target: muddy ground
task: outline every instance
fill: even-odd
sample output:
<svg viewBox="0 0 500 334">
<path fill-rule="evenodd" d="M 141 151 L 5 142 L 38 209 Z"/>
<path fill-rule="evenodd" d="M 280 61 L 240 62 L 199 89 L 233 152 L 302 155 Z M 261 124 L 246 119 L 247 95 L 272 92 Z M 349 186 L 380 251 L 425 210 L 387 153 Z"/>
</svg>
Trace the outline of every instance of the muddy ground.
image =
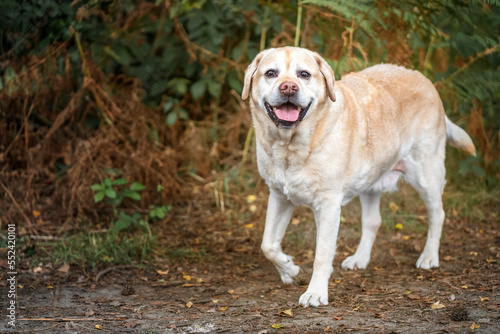
<svg viewBox="0 0 500 334">
<path fill-rule="evenodd" d="M 259 252 L 259 230 L 247 235 L 227 232 L 224 248 L 213 244 L 203 259 L 197 262 L 180 260 L 142 270 L 135 267 L 110 267 L 92 274 L 72 266 L 68 272 L 47 265 L 34 269 L 19 270 L 17 328 L 6 327 L 6 284 L 3 278 L 1 289 L 2 301 L 0 331 L 28 333 L 233 333 L 500 333 L 500 239 L 496 212 L 479 221 L 472 222 L 458 217 L 446 219 L 441 247 L 441 267 L 431 271 L 417 270 L 414 265 L 425 241 L 425 229 L 407 226 L 402 231 L 385 226 L 379 232 L 369 267 L 365 270 L 347 271 L 340 269 L 341 261 L 355 250 L 359 236 L 359 223 L 353 218 L 343 222 L 330 285 L 329 306 L 306 309 L 298 305 L 298 299 L 305 290 L 312 271 L 312 251 L 314 236 L 314 222 L 294 219 L 284 244 L 285 250 L 294 256 L 302 271 L 295 285 L 287 286 L 282 284 L 275 269 Z M 215 233 L 217 226 L 212 226 L 207 233 Z M 240 226 L 242 230 L 252 226 Z"/>
</svg>

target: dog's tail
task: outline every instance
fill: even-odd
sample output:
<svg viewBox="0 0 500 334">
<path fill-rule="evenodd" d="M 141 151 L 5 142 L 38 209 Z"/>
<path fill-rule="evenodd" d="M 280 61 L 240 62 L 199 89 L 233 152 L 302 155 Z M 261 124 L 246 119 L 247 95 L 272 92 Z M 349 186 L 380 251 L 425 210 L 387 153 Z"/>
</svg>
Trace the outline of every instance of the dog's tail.
<svg viewBox="0 0 500 334">
<path fill-rule="evenodd" d="M 446 123 L 446 143 L 451 146 L 458 148 L 471 155 L 475 156 L 476 150 L 472 141 L 471 137 L 461 128 L 453 123 L 445 115 Z"/>
</svg>

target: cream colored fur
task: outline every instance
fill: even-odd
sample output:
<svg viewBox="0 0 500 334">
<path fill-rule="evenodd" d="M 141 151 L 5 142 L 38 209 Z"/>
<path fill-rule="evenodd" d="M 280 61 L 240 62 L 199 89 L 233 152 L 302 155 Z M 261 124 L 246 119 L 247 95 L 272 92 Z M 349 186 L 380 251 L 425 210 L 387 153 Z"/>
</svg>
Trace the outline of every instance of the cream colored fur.
<svg viewBox="0 0 500 334">
<path fill-rule="evenodd" d="M 372 246 L 381 221 L 379 203 L 382 192 L 396 189 L 397 180 L 402 177 L 416 189 L 427 206 L 429 215 L 429 227 L 426 245 L 416 264 L 417 268 L 428 269 L 439 266 L 439 243 L 444 217 L 441 198 L 445 180 L 445 141 L 472 154 L 476 152 L 469 136 L 446 118 L 439 95 L 431 82 L 418 72 L 392 65 L 378 65 L 347 75 L 337 82 L 329 65 L 318 54 L 302 48 L 287 47 L 266 50 L 258 54 L 246 71 L 242 99 L 249 98 L 257 141 L 257 156 L 259 172 L 269 186 L 270 192 L 262 249 L 267 258 L 275 264 L 284 283 L 291 283 L 300 270 L 291 257 L 283 253 L 281 243 L 295 207 L 304 206 L 313 209 L 317 227 L 316 252 L 312 277 L 307 290 L 299 299 L 304 307 L 328 304 L 328 282 L 331 274 L 339 226 L 341 206 L 356 196 L 360 196 L 362 208 L 362 236 L 355 254 L 345 259 L 342 264 L 343 269 L 363 269 L 369 263 Z M 298 88 L 293 98 L 296 104 L 307 111 L 304 118 L 291 127 L 278 126 L 269 115 L 265 105 L 275 106 L 287 99 L 279 88 L 284 81 L 294 83 Z M 303 77 L 304 70 L 311 76 Z"/>
</svg>

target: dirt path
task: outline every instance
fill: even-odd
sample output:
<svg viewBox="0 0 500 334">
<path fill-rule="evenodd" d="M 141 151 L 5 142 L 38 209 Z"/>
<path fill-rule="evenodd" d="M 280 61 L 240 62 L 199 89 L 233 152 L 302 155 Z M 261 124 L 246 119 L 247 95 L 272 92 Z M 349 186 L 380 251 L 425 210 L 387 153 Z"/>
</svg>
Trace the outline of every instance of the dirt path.
<svg viewBox="0 0 500 334">
<path fill-rule="evenodd" d="M 45 268 L 41 274 L 26 271 L 19 276 L 18 300 L 19 304 L 18 325 L 14 331 L 6 327 L 6 304 L 2 298 L 0 332 L 95 333 L 102 332 L 125 333 L 401 333 L 500 333 L 500 239 L 496 229 L 497 223 L 477 222 L 472 228 L 469 223 L 447 221 L 441 249 L 441 268 L 432 271 L 418 270 L 413 267 L 425 238 L 425 232 L 412 233 L 410 238 L 398 233 L 381 230 L 375 246 L 372 261 L 366 271 L 345 271 L 340 269 L 340 263 L 356 246 L 358 233 L 353 233 L 357 225 L 346 223 L 340 234 L 338 253 L 334 263 L 335 271 L 330 282 L 330 304 L 325 307 L 304 309 L 298 305 L 298 299 L 305 290 L 312 270 L 311 250 L 290 245 L 297 261 L 303 268 L 297 284 L 289 286 L 282 285 L 276 270 L 261 254 L 252 238 L 232 250 L 221 250 L 202 263 L 170 265 L 166 268 L 141 272 L 136 269 L 117 267 L 101 274 L 97 283 L 94 277 L 85 281 L 83 272 L 73 267 L 67 278 L 63 273 Z M 291 226 L 290 236 L 299 233 L 309 240 L 314 234 L 308 232 L 309 226 Z M 6 296 L 5 280 L 2 280 L 1 295 Z"/>
</svg>

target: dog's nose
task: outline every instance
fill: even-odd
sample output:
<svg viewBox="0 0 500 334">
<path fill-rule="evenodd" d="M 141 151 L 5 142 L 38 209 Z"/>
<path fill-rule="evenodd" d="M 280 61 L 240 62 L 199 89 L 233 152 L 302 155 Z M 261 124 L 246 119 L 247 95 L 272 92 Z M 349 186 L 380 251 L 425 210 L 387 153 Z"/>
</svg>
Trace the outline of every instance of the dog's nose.
<svg viewBox="0 0 500 334">
<path fill-rule="evenodd" d="M 285 81 L 279 87 L 281 94 L 289 96 L 295 95 L 295 94 L 298 90 L 298 86 L 294 83 Z"/>
</svg>

